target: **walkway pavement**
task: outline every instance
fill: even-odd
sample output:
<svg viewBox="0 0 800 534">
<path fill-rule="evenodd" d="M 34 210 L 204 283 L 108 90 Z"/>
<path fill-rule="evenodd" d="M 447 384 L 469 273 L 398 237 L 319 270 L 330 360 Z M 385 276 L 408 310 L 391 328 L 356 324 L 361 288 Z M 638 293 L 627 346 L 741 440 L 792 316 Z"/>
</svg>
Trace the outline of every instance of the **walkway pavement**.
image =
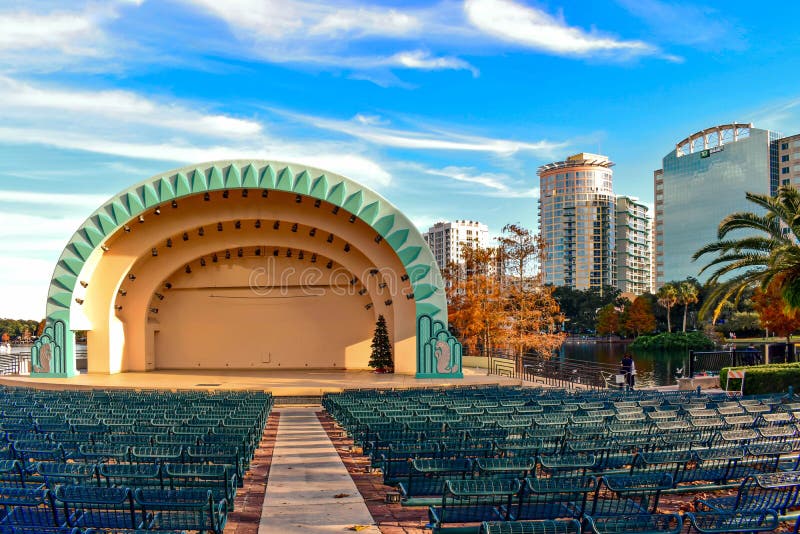
<svg viewBox="0 0 800 534">
<path fill-rule="evenodd" d="M 320 533 L 354 531 L 356 526 L 367 526 L 359 532 L 370 534 L 381 534 L 333 445 L 316 416 L 318 408 L 291 408 L 281 409 L 278 430 L 260 522 L 259 534 Z"/>
</svg>

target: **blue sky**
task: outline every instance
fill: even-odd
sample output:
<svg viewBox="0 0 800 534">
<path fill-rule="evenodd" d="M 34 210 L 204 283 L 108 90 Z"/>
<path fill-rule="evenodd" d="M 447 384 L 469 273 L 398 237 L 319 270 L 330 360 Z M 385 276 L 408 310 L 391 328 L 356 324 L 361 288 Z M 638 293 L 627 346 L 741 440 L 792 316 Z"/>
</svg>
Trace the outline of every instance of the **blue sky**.
<svg viewBox="0 0 800 534">
<path fill-rule="evenodd" d="M 43 316 L 46 291 L 55 261 L 74 230 L 103 200 L 131 184 L 177 166 L 228 157 L 252 157 L 301 162 L 326 168 L 370 185 L 403 210 L 423 229 L 437 220 L 468 218 L 486 222 L 494 234 L 509 221 L 536 227 L 537 166 L 580 151 L 601 152 L 615 160 L 614 191 L 652 201 L 652 172 L 680 138 L 715 124 L 738 121 L 793 134 L 800 131 L 800 72 L 796 68 L 800 46 L 796 25 L 800 5 L 786 1 L 778 11 L 752 1 L 698 3 L 657 0 L 492 0 L 390 2 L 290 0 L 134 0 L 74 1 L 0 0 L 0 305 L 0 316 L 36 318 Z"/>
</svg>

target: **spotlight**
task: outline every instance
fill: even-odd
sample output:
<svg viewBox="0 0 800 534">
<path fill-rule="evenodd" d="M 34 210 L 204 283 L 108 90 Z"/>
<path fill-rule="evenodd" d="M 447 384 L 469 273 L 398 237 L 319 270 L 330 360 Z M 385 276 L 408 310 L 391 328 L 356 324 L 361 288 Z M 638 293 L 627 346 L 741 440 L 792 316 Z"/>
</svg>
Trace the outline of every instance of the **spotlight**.
<svg viewBox="0 0 800 534">
<path fill-rule="evenodd" d="M 237 254 L 238 257 L 241 258 L 242 258 L 244 254 L 243 253 L 243 249 L 241 248 L 239 248 Z"/>
<path fill-rule="evenodd" d="M 358 291 L 358 293 L 361 297 L 362 296 L 367 293 L 367 289 L 366 288 L 362 288 L 362 289 Z"/>
<path fill-rule="evenodd" d="M 210 195 L 207 191 L 204 195 L 204 201 L 210 201 Z"/>
<path fill-rule="evenodd" d="M 279 250 L 277 249 L 276 248 L 273 252 L 273 256 L 276 257 L 279 255 Z"/>
<path fill-rule="evenodd" d="M 156 207 L 154 211 L 154 214 L 157 215 L 157 216 L 161 214 L 161 210 L 160 207 Z"/>
<path fill-rule="evenodd" d="M 80 285 L 84 288 L 88 287 L 88 282 L 84 281 L 80 281 Z"/>
<path fill-rule="evenodd" d="M 383 239 L 384 238 L 380 235 L 377 235 L 374 240 L 374 242 L 380 244 Z"/>
<path fill-rule="evenodd" d="M 102 244 L 100 248 L 105 252 L 109 251 L 109 247 L 108 246 L 104 244 L 103 246 Z"/>
<path fill-rule="evenodd" d="M 316 263 L 317 259 L 317 257 L 316 253 L 313 253 L 311 259 L 311 263 Z"/>
<path fill-rule="evenodd" d="M 334 235 L 330 233 L 326 241 L 329 243 L 332 243 L 334 239 Z"/>
<path fill-rule="evenodd" d="M 243 189 L 242 192 L 242 197 L 244 198 L 248 198 L 249 191 L 247 190 L 249 189 Z"/>
<path fill-rule="evenodd" d="M 315 237 L 316 232 L 316 228 L 312 228 L 309 232 L 309 234 L 311 237 Z"/>
<path fill-rule="evenodd" d="M 354 223 L 356 219 L 356 217 L 355 215 L 351 215 L 349 219 L 350 224 L 351 223 Z"/>
<path fill-rule="evenodd" d="M 256 248 L 255 251 L 255 255 L 256 257 L 260 257 L 261 255 L 261 250 L 260 248 Z"/>
<path fill-rule="evenodd" d="M 159 311 L 158 308 L 150 308 L 149 311 L 154 314 L 158 314 Z"/>
<path fill-rule="evenodd" d="M 124 289 L 120 289 L 118 292 L 120 296 L 124 296 L 123 297 L 127 295 L 127 291 Z"/>
<path fill-rule="evenodd" d="M 280 221 L 275 221 L 273 225 L 273 229 L 275 230 L 278 230 L 280 226 Z"/>
<path fill-rule="evenodd" d="M 182 237 L 183 237 L 184 242 L 189 240 L 189 236 L 188 233 L 184 232 Z"/>
<path fill-rule="evenodd" d="M 406 297 L 409 301 L 410 300 L 414 299 L 414 293 L 409 293 L 411 294 L 407 294 Z"/>
<path fill-rule="evenodd" d="M 218 256 L 215 252 L 212 257 L 212 262 L 214 263 L 218 263 Z"/>
<path fill-rule="evenodd" d="M 187 274 L 191 274 L 192 271 L 190 266 L 188 264 L 185 269 L 185 273 Z"/>
<path fill-rule="evenodd" d="M 75 301 L 77 304 L 82 305 L 84 304 L 84 300 L 79 298 L 76 298 Z"/>
<path fill-rule="evenodd" d="M 173 243 L 171 239 L 172 238 L 168 238 L 166 244 L 167 248 L 172 248 L 173 244 Z"/>
<path fill-rule="evenodd" d="M 409 280 L 409 275 L 407 274 L 403 274 L 400 279 L 404 282 Z"/>
<path fill-rule="evenodd" d="M 350 247 L 349 243 L 347 244 L 345 244 L 344 249 L 345 252 L 349 252 L 350 251 Z"/>
<path fill-rule="evenodd" d="M 379 270 L 375 268 L 374 268 L 369 271 L 369 274 L 374 276 L 378 274 L 379 272 Z"/>
<path fill-rule="evenodd" d="M 373 305 L 372 303 L 369 303 L 365 305 L 365 309 L 368 310 L 372 309 Z"/>
<path fill-rule="evenodd" d="M 287 258 L 291 258 L 292 256 L 292 251 L 291 249 L 287 249 L 286 256 Z"/>
<path fill-rule="evenodd" d="M 382 289 L 387 287 L 388 284 L 386 282 L 382 282 L 377 286 Z"/>
<path fill-rule="evenodd" d="M 296 194 L 295 202 L 297 203 L 301 203 L 302 201 L 302 196 L 298 194 L 297 196 Z"/>
<path fill-rule="evenodd" d="M 326 268 L 331 269 L 333 265 L 332 259 L 331 261 L 330 259 L 326 265 Z"/>
<path fill-rule="evenodd" d="M 139 214 L 138 221 L 140 223 L 144 223 L 145 221 L 144 216 L 140 215 Z"/>
<path fill-rule="evenodd" d="M 229 197 L 229 191 L 227 190 L 226 189 L 223 193 L 222 197 L 225 199 L 228 199 Z"/>
<path fill-rule="evenodd" d="M 164 285 L 164 287 L 168 290 L 172 288 L 173 287 L 171 283 L 170 282 L 166 282 Z"/>
<path fill-rule="evenodd" d="M 136 280 L 136 275 L 132 273 L 128 275 L 128 278 L 132 281 Z"/>
<path fill-rule="evenodd" d="M 225 258 L 226 260 L 230 260 L 231 259 L 231 255 L 230 250 L 226 250 L 225 254 Z"/>
<path fill-rule="evenodd" d="M 223 230 L 223 225 L 220 221 L 217 225 L 217 230 L 218 232 L 222 232 Z"/>
<path fill-rule="evenodd" d="M 171 208 L 177 208 L 178 206 L 178 204 L 176 200 L 172 200 L 171 206 L 173 207 Z"/>
<path fill-rule="evenodd" d="M 316 199 L 314 205 L 315 208 L 319 208 L 321 204 L 321 200 L 320 199 Z"/>
<path fill-rule="evenodd" d="M 355 285 L 358 281 L 358 279 L 354 277 L 350 281 L 350 285 Z"/>
<path fill-rule="evenodd" d="M 338 214 L 339 208 L 339 206 L 334 206 L 332 212 L 334 215 Z"/>
<path fill-rule="evenodd" d="M 201 258 L 200 261 L 200 266 L 202 267 L 206 267 L 206 260 L 203 258 Z"/>
<path fill-rule="evenodd" d="M 115 308 L 116 311 L 121 311 L 123 310 L 123 306 L 119 305 L 116 305 Z"/>
<path fill-rule="evenodd" d="M 152 248 L 151 253 L 153 257 L 157 257 L 158 256 L 158 252 L 157 248 Z"/>
<path fill-rule="evenodd" d="M 235 229 L 237 229 L 237 230 L 241 229 L 241 221 L 236 221 L 235 224 Z"/>
<path fill-rule="evenodd" d="M 304 252 L 301 250 L 298 255 L 298 259 L 301 260 L 305 259 L 304 258 Z"/>
<path fill-rule="evenodd" d="M 256 220 L 255 223 L 255 227 L 256 229 L 260 229 L 261 227 L 261 222 L 260 220 Z"/>
<path fill-rule="evenodd" d="M 267 191 L 266 189 L 262 191 L 262 198 L 268 198 L 268 189 Z"/>
<path fill-rule="evenodd" d="M 124 232 L 129 233 L 131 232 L 131 230 L 130 226 L 126 225 L 123 228 Z"/>
<path fill-rule="evenodd" d="M 205 236 L 204 235 L 204 228 L 202 227 L 200 227 L 198 231 L 198 235 L 201 237 Z"/>
<path fill-rule="evenodd" d="M 155 293 L 155 297 L 159 299 L 161 301 L 163 301 L 165 297 L 163 294 L 159 293 Z"/>
<path fill-rule="evenodd" d="M 298 223 L 294 223 L 291 228 L 291 231 L 296 233 L 298 229 Z"/>
<path fill-rule="evenodd" d="M 384 304 L 387 306 L 391 306 L 392 305 L 392 301 L 393 300 L 389 299 L 385 301 L 384 300 Z"/>
</svg>

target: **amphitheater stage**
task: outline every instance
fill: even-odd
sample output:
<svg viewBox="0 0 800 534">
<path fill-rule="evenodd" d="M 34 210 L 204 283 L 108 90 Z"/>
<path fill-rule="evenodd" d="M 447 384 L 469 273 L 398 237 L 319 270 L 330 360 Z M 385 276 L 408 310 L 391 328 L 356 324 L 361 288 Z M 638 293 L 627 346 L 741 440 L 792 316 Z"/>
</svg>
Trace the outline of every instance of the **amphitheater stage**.
<svg viewBox="0 0 800 534">
<path fill-rule="evenodd" d="M 264 390 L 272 392 L 276 396 L 317 396 L 327 392 L 338 392 L 345 389 L 364 388 L 396 388 L 429 387 L 455 385 L 485 385 L 490 384 L 519 385 L 521 380 L 486 374 L 485 370 L 464 369 L 464 379 L 418 379 L 411 375 L 397 374 L 377 374 L 367 371 L 292 370 L 280 371 L 203 371 L 181 370 L 142 372 L 132 372 L 113 374 L 83 374 L 70 378 L 32 378 L 25 376 L 0 376 L 0 385 L 34 387 L 49 389 L 122 388 L 133 389 L 199 389 L 220 390 L 231 389 Z"/>
</svg>

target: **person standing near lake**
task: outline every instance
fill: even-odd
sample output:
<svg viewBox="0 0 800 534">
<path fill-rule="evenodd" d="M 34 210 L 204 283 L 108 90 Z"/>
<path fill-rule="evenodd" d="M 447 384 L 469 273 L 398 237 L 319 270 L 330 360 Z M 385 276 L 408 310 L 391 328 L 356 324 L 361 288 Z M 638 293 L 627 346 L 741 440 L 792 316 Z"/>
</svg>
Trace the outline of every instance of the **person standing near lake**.
<svg viewBox="0 0 800 534">
<path fill-rule="evenodd" d="M 629 353 L 625 353 L 621 362 L 621 372 L 625 378 L 626 390 L 633 390 L 635 385 L 635 364 L 631 354 Z"/>
</svg>

